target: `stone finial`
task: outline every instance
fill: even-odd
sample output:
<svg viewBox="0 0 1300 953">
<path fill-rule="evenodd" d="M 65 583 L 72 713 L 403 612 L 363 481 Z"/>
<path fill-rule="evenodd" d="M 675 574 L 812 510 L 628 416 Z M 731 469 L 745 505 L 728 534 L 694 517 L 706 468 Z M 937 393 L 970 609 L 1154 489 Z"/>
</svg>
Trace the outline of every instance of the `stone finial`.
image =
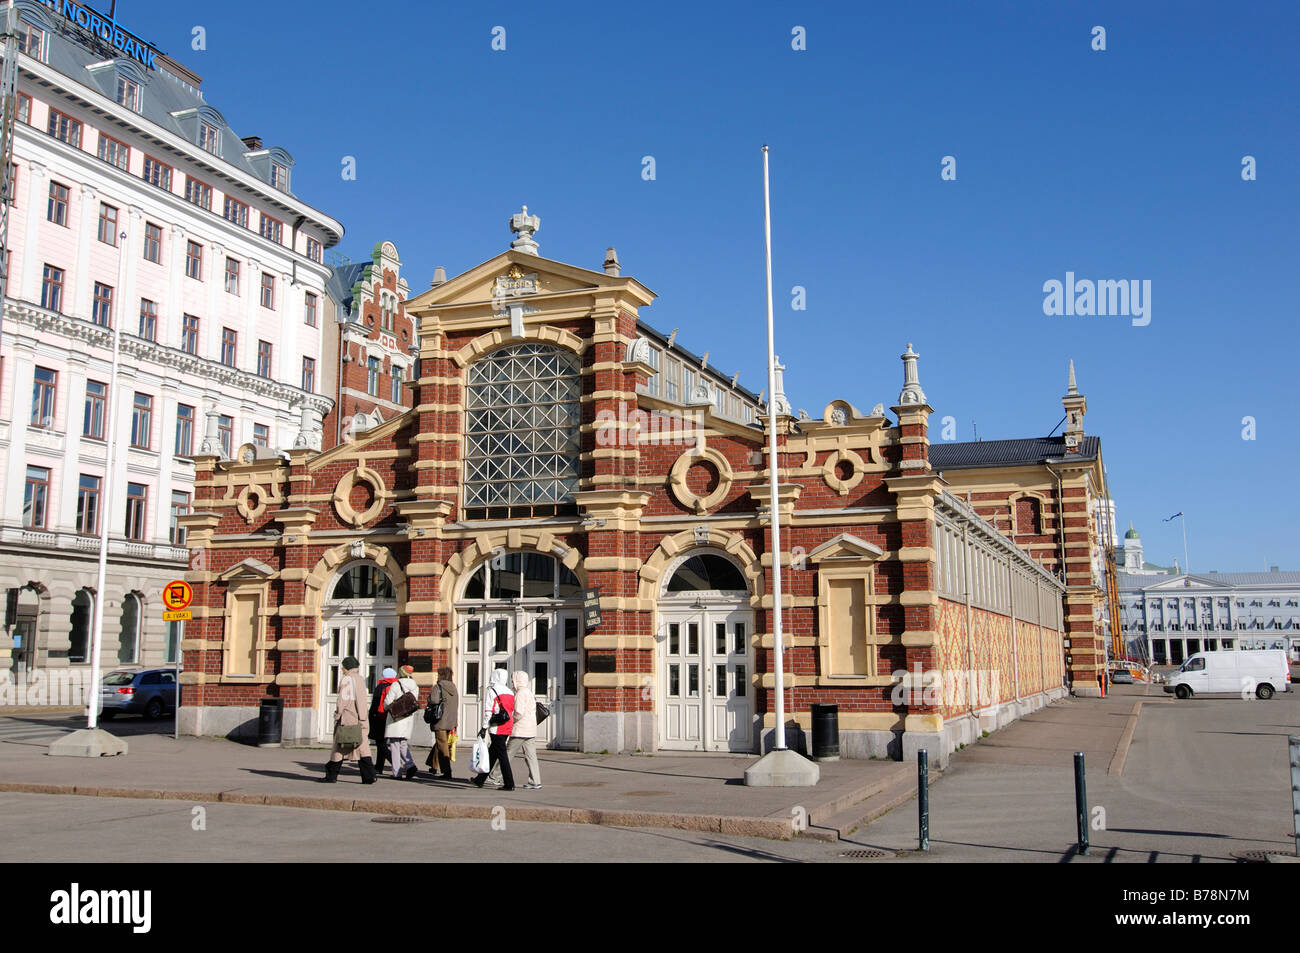
<svg viewBox="0 0 1300 953">
<path fill-rule="evenodd" d="M 511 248 L 528 254 L 538 255 L 538 245 L 533 238 L 534 233 L 540 228 L 540 218 L 535 215 L 529 215 L 525 204 L 520 213 L 516 213 L 509 219 L 509 228 L 518 235 L 511 243 Z"/>
<path fill-rule="evenodd" d="M 1074 365 L 1071 358 L 1069 362 L 1068 381 L 1067 395 L 1078 395 Z"/>
<path fill-rule="evenodd" d="M 603 265 L 604 273 L 612 277 L 619 277 L 621 267 L 615 247 L 608 247 Z"/>
<path fill-rule="evenodd" d="M 775 384 L 773 398 L 776 414 L 784 416 L 793 416 L 792 408 L 785 394 L 783 374 L 786 367 L 779 362 L 779 356 L 774 356 L 774 370 Z"/>
<path fill-rule="evenodd" d="M 322 446 L 323 424 L 321 410 L 305 400 L 300 406 L 300 424 L 299 431 L 294 440 L 294 449 L 308 449 L 320 452 Z"/>
<path fill-rule="evenodd" d="M 431 287 L 436 287 L 447 281 L 445 267 L 443 266 L 436 266 L 433 278 L 431 283 Z"/>
<path fill-rule="evenodd" d="M 898 400 L 898 405 L 921 404 L 927 404 L 927 399 L 919 383 L 917 368 L 917 361 L 920 355 L 913 351 L 911 342 L 909 342 L 905 353 L 900 356 L 904 363 L 905 375 L 904 385 Z"/>
<path fill-rule="evenodd" d="M 223 448 L 220 440 L 219 427 L 220 411 L 213 405 L 205 413 L 206 418 L 204 438 L 200 447 L 200 454 L 223 458 Z"/>
</svg>

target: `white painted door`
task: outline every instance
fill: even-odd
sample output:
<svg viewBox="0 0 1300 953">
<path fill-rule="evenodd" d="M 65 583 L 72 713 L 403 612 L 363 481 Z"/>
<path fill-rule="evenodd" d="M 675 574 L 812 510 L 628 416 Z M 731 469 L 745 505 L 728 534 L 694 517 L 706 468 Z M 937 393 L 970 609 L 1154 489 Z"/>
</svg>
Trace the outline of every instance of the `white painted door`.
<svg viewBox="0 0 1300 953">
<path fill-rule="evenodd" d="M 697 610 L 661 610 L 659 704 L 660 746 L 667 749 L 747 752 L 753 748 L 751 667 L 749 653 L 752 613 L 741 609 L 708 608 Z"/>
<path fill-rule="evenodd" d="M 368 694 L 372 692 L 383 668 L 396 665 L 396 644 L 397 622 L 394 616 L 352 613 L 325 619 L 322 623 L 325 631 L 321 665 L 323 676 L 323 696 L 320 708 L 322 719 L 318 728 L 318 737 L 323 741 L 331 739 L 337 703 L 337 694 L 342 674 L 342 661 L 349 656 L 357 657 Z"/>
<path fill-rule="evenodd" d="M 460 643 L 463 647 L 460 661 L 459 686 L 461 690 L 458 735 L 468 740 L 475 738 L 482 723 L 482 705 L 494 669 L 504 669 L 508 672 L 516 669 L 514 640 L 515 616 L 514 611 L 506 612 L 478 611 L 472 615 L 462 614 Z"/>
<path fill-rule="evenodd" d="M 579 667 L 581 637 L 581 613 L 577 610 L 545 610 L 525 608 L 504 611 L 478 611 L 461 616 L 461 713 L 462 737 L 472 737 L 481 725 L 483 697 L 494 668 L 530 673 L 534 691 L 539 699 L 546 699 L 553 714 L 538 727 L 538 741 L 550 748 L 577 748 L 581 718 Z"/>
</svg>

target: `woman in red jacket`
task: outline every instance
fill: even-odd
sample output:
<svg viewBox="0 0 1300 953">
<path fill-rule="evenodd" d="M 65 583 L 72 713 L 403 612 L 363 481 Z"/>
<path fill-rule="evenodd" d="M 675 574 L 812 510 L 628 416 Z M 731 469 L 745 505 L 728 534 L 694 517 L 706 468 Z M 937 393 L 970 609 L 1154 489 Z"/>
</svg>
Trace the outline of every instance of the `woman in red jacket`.
<svg viewBox="0 0 1300 953">
<path fill-rule="evenodd" d="M 507 751 L 507 743 L 512 729 L 515 698 L 508 682 L 508 672 L 504 669 L 495 669 L 492 674 L 491 683 L 484 695 L 482 727 L 478 735 L 481 739 L 487 734 L 490 740 L 489 761 L 489 770 L 500 763 L 504 784 L 502 790 L 513 791 L 515 786 Z M 489 775 L 484 771 L 471 780 L 480 789 Z M 493 724 L 494 717 L 498 719 L 501 712 L 506 713 L 505 721 Z"/>
</svg>

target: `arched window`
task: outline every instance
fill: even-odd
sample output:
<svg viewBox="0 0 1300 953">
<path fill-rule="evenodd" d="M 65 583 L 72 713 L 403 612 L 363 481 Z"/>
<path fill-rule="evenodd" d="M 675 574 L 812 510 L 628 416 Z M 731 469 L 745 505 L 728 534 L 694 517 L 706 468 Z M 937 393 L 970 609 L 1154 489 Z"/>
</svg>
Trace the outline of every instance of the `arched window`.
<svg viewBox="0 0 1300 953">
<path fill-rule="evenodd" d="M 379 567 L 368 563 L 358 563 L 341 572 L 330 599 L 395 599 L 395 594 L 391 580 Z"/>
<path fill-rule="evenodd" d="M 91 593 L 86 589 L 81 589 L 75 595 L 72 602 L 69 661 L 82 663 L 87 662 L 90 630 L 92 622 L 93 603 Z"/>
<path fill-rule="evenodd" d="M 121 627 L 119 639 L 118 664 L 135 664 L 138 660 L 141 611 L 139 597 L 133 593 L 127 593 L 123 599 L 121 617 Z"/>
<path fill-rule="evenodd" d="M 555 557 L 543 553 L 531 552 L 524 553 L 514 552 L 495 555 L 476 568 L 467 581 L 462 596 L 464 600 L 576 599 L 581 597 L 581 583 L 572 571 Z"/>
<path fill-rule="evenodd" d="M 466 417 L 464 500 L 466 519 L 544 516 L 577 512 L 572 499 L 579 482 L 581 377 L 577 355 L 549 344 L 531 343 L 502 348 L 479 360 L 469 368 Z"/>
<path fill-rule="evenodd" d="M 708 591 L 747 591 L 748 587 L 741 572 L 726 558 L 711 554 L 700 554 L 689 558 L 679 566 L 667 586 L 667 592 Z"/>
</svg>

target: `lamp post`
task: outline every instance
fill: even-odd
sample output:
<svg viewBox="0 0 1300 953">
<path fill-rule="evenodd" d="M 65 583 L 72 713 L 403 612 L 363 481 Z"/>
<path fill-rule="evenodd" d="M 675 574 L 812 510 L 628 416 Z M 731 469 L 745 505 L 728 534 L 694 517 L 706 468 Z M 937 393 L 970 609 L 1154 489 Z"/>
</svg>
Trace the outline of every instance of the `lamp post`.
<svg viewBox="0 0 1300 953">
<path fill-rule="evenodd" d="M 67 735 L 50 744 L 47 751 L 51 755 L 84 756 L 91 757 L 127 753 L 127 743 L 99 727 L 101 653 L 106 592 L 106 576 L 110 520 L 109 509 L 112 505 L 117 443 L 117 426 L 119 405 L 118 384 L 123 299 L 119 297 L 119 306 L 110 318 L 113 324 L 113 350 L 108 398 L 109 402 L 106 441 L 106 457 L 102 501 L 99 511 L 99 549 L 91 640 L 91 662 L 90 679 L 87 688 L 87 728 Z M 119 291 L 124 292 L 127 240 L 128 234 L 124 229 L 119 236 Z"/>
</svg>

